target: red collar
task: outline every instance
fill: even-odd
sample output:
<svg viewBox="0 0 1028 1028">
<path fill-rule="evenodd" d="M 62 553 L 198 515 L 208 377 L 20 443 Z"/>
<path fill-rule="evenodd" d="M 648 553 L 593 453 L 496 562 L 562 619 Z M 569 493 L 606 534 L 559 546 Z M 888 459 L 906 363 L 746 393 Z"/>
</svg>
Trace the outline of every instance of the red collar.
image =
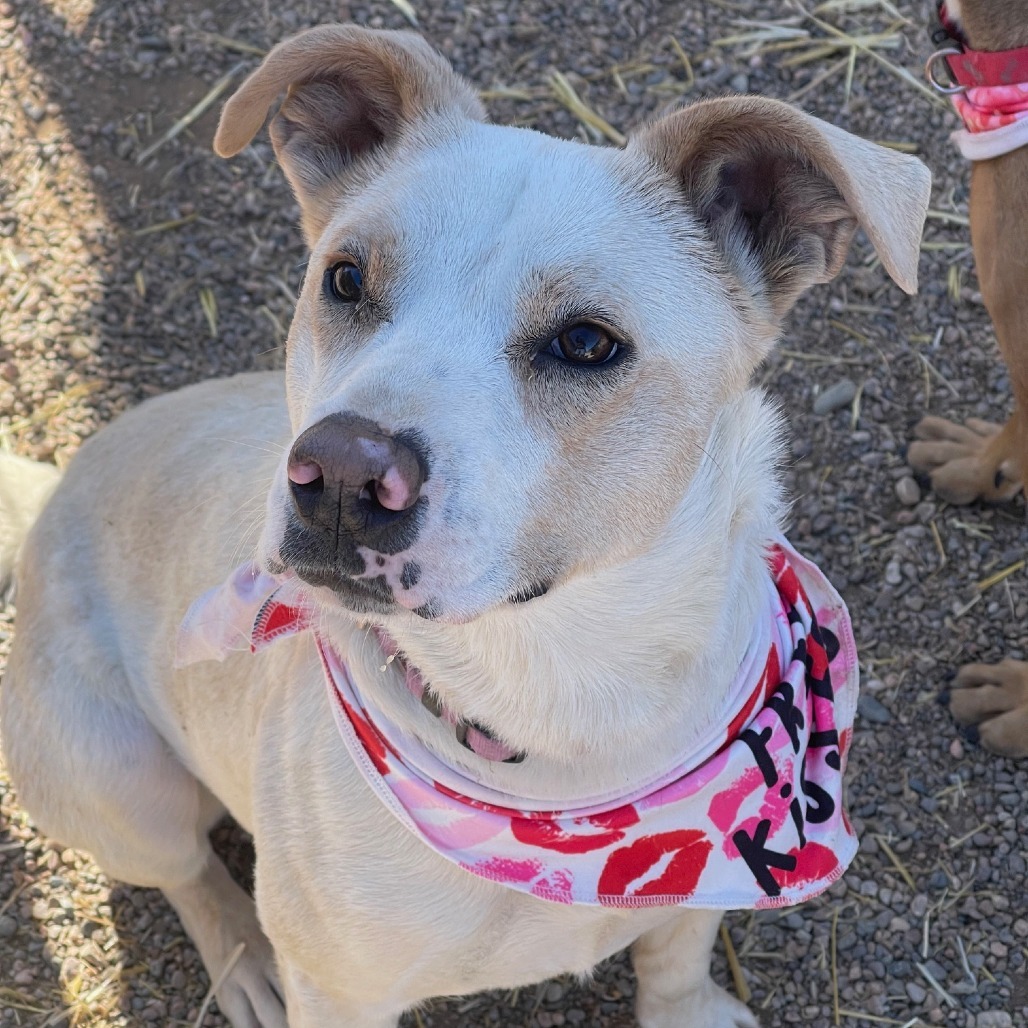
<svg viewBox="0 0 1028 1028">
<path fill-rule="evenodd" d="M 929 57 L 924 71 L 930 83 L 941 93 L 958 93 L 970 88 L 1006 85 L 1028 82 L 1028 46 L 1003 51 L 978 51 L 971 49 L 960 25 L 952 20 L 943 1 L 938 6 L 938 25 L 932 33 L 932 40 L 939 48 Z M 949 82 L 942 81 L 934 74 L 939 60 L 947 66 Z"/>
</svg>

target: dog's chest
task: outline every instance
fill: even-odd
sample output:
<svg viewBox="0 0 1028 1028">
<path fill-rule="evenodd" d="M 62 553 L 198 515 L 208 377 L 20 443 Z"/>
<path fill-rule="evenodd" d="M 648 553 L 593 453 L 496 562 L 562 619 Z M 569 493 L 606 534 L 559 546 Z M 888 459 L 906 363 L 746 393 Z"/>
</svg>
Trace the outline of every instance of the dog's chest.
<svg viewBox="0 0 1028 1028">
<path fill-rule="evenodd" d="M 341 746 L 334 724 L 316 713 L 323 684 L 277 688 L 264 709 L 257 745 L 263 756 L 253 790 L 254 830 L 258 860 L 258 900 L 263 922 L 274 944 L 304 965 L 311 976 L 360 980 L 370 996 L 387 994 L 407 1004 L 429 996 L 527 984 L 560 973 L 583 973 L 677 911 L 671 909 L 618 910 L 547 902 L 477 878 L 434 853 L 395 819 L 368 787 Z"/>
</svg>

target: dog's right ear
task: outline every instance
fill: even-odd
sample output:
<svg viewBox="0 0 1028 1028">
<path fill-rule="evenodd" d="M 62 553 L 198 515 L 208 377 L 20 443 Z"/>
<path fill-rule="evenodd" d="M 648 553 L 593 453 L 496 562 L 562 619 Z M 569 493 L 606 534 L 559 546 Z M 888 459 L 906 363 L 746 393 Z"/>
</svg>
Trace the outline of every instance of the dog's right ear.
<svg viewBox="0 0 1028 1028">
<path fill-rule="evenodd" d="M 275 151 L 301 205 L 305 237 L 312 246 L 336 210 L 332 186 L 342 180 L 356 162 L 389 150 L 411 124 L 438 113 L 484 121 L 485 112 L 474 90 L 420 37 L 410 32 L 378 31 L 351 25 L 328 25 L 310 29 L 277 45 L 224 106 L 213 144 L 219 156 L 231 157 L 244 148 L 259 131 L 274 100 L 284 91 L 289 91 L 269 129 Z"/>
</svg>

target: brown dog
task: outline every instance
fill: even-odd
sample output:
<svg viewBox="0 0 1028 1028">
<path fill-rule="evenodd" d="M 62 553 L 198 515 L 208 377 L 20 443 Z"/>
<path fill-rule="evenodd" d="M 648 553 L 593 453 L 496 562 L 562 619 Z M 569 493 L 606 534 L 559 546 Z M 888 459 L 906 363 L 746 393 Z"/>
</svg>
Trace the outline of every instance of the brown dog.
<svg viewBox="0 0 1028 1028">
<path fill-rule="evenodd" d="M 1028 216 L 1028 146 L 1022 145 L 1006 154 L 973 162 L 970 201 L 971 235 L 982 295 L 994 325 L 999 346 L 1010 373 L 1015 402 L 1014 412 L 1003 427 L 971 418 L 964 426 L 938 417 L 925 417 L 914 430 L 918 440 L 910 445 L 908 458 L 914 468 L 929 474 L 936 493 L 953 504 L 967 504 L 979 499 L 991 502 L 1007 501 L 1023 488 L 1028 470 Z M 998 665 L 970 664 L 959 670 L 949 704 L 955 717 L 963 724 L 978 726 L 982 743 L 992 751 L 1009 756 L 1028 756 L 1028 663 L 1006 659 Z M 990 58 L 987 52 L 1006 52 L 1012 67 L 1028 61 L 1028 48 L 1015 61 L 1011 51 L 1028 47 L 1028 2 L 1019 0 L 947 0 L 943 18 L 951 37 L 960 36 L 965 53 L 956 60 Z M 1016 72 L 1015 81 L 1028 82 L 1028 72 Z"/>
</svg>

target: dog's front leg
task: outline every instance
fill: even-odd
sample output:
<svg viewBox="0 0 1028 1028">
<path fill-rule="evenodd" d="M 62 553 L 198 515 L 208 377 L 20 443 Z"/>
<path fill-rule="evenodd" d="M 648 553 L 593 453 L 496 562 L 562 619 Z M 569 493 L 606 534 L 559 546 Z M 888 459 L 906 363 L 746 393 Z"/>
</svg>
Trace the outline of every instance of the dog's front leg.
<svg viewBox="0 0 1028 1028">
<path fill-rule="evenodd" d="M 393 1010 L 391 1003 L 387 1009 L 358 995 L 351 997 L 330 995 L 316 985 L 310 976 L 286 958 L 280 957 L 279 968 L 286 994 L 289 1028 L 396 1028 L 403 1010 Z M 339 982 L 341 989 L 352 983 Z"/>
<path fill-rule="evenodd" d="M 711 953 L 722 915 L 720 911 L 684 910 L 664 924 L 642 935 L 632 947 L 632 957 L 638 980 L 636 1015 L 642 1028 L 757 1028 L 758 1023 L 747 1008 L 714 983 L 709 974 Z"/>
</svg>

